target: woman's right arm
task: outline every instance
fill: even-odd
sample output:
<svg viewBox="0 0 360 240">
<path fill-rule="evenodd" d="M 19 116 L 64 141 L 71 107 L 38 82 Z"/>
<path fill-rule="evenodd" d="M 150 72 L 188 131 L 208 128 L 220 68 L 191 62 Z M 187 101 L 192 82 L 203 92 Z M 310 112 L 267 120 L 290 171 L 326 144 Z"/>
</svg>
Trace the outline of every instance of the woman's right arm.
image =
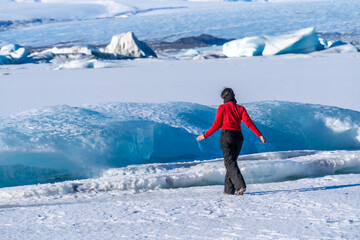
<svg viewBox="0 0 360 240">
<path fill-rule="evenodd" d="M 197 138 L 199 140 L 197 141 L 202 140 L 208 137 L 218 130 L 222 125 L 223 111 L 223 107 L 220 105 L 217 111 L 215 120 L 213 124 L 210 128 L 205 134 L 201 135 Z M 202 135 L 203 137 L 203 138 L 201 137 Z"/>
</svg>

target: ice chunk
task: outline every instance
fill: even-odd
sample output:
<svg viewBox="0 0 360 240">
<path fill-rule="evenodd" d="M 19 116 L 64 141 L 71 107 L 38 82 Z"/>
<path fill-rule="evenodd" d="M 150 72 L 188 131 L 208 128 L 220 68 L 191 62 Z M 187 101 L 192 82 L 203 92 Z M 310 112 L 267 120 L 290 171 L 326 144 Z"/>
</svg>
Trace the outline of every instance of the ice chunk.
<svg viewBox="0 0 360 240">
<path fill-rule="evenodd" d="M 44 50 L 43 53 L 45 53 L 49 52 L 55 54 L 78 54 L 93 55 L 94 52 L 99 52 L 99 50 L 90 46 L 85 46 L 81 47 L 77 46 L 72 46 L 74 47 L 64 48 L 59 48 L 55 47 L 50 49 Z"/>
<path fill-rule="evenodd" d="M 320 43 L 318 37 L 315 32 L 315 28 L 307 28 L 298 31 L 292 34 L 283 35 L 277 36 L 267 36 L 267 43 L 263 52 L 263 55 L 275 55 L 289 53 L 308 53 L 323 49 L 323 47 Z"/>
<path fill-rule="evenodd" d="M 11 60 L 13 60 L 11 58 L 5 55 L 0 55 L 0 65 L 11 64 Z"/>
<path fill-rule="evenodd" d="M 228 57 L 232 57 L 255 56 L 261 55 L 264 50 L 267 41 L 266 38 L 262 37 L 248 37 L 242 39 L 231 41 L 223 45 L 223 50 L 224 54 Z"/>
<path fill-rule="evenodd" d="M 37 61 L 41 61 L 48 62 L 54 60 L 53 62 L 59 62 L 57 61 L 63 62 L 68 60 L 69 59 L 73 60 L 76 59 L 83 59 L 83 63 L 84 62 L 90 59 L 88 58 L 93 58 L 98 55 L 102 55 L 102 53 L 96 48 L 89 46 L 74 46 L 70 47 L 64 48 L 59 48 L 55 47 L 39 52 L 34 52 L 28 56 L 30 57 Z M 63 59 L 62 61 L 60 60 Z"/>
<path fill-rule="evenodd" d="M 262 55 L 267 56 L 272 55 L 276 55 L 290 53 L 310 53 L 315 51 L 324 49 L 324 46 L 320 43 L 319 38 L 316 34 L 314 28 L 307 28 L 298 31 L 292 34 L 290 34 L 275 36 L 249 37 L 232 41 L 227 43 L 223 45 L 223 50 L 224 54 L 228 57 L 255 56 Z"/>
<path fill-rule="evenodd" d="M 167 54 L 164 55 L 168 57 L 173 55 L 176 59 L 202 59 L 219 58 L 223 58 L 227 57 L 222 53 L 222 46 L 212 46 L 210 47 L 202 47 L 191 49 L 177 50 L 166 53 Z"/>
<path fill-rule="evenodd" d="M 339 46 L 345 45 L 348 43 L 341 41 L 334 41 L 336 42 L 332 42 L 329 46 L 329 48 L 331 48 Z"/>
<path fill-rule="evenodd" d="M 338 41 L 334 42 L 327 42 L 326 49 L 320 52 L 315 52 L 312 54 L 325 53 L 355 53 L 359 51 L 359 49 L 354 44 L 341 41 Z"/>
<path fill-rule="evenodd" d="M 27 49 L 19 45 L 15 44 L 10 44 L 2 47 L 0 51 L 0 64 L 16 64 L 23 63 L 32 62 L 32 58 L 28 58 L 29 52 Z"/>
<path fill-rule="evenodd" d="M 124 33 L 113 36 L 110 43 L 105 49 L 105 53 L 117 54 L 134 57 L 157 57 L 156 53 L 144 42 L 141 41 L 137 39 L 133 32 L 126 32 L 128 33 Z"/>
<path fill-rule="evenodd" d="M 95 60 L 97 59 L 88 60 L 84 59 L 86 60 L 77 60 L 68 62 L 60 65 L 57 69 L 57 70 L 66 69 L 76 69 L 95 68 L 110 68 L 117 67 L 121 66 L 119 62 L 108 61 L 102 60 Z"/>
<path fill-rule="evenodd" d="M 340 42 L 344 44 L 341 44 L 338 42 L 336 42 L 332 44 L 329 49 L 327 49 L 323 52 L 330 53 L 347 53 L 358 52 L 358 51 L 357 47 L 352 44 L 348 43 Z"/>
<path fill-rule="evenodd" d="M 324 48 L 328 48 L 331 44 L 332 43 L 328 41 L 323 38 L 319 37 L 318 39 L 320 43 L 320 44 L 324 46 Z"/>
<path fill-rule="evenodd" d="M 0 52 L 4 54 L 13 52 L 21 48 L 21 46 L 17 44 L 8 44 L 10 45 L 6 45 L 2 47 L 1 48 Z"/>
<path fill-rule="evenodd" d="M 200 52 L 194 49 L 190 49 L 186 51 L 183 55 L 184 57 L 188 57 L 190 58 L 196 56 L 200 54 Z"/>
</svg>

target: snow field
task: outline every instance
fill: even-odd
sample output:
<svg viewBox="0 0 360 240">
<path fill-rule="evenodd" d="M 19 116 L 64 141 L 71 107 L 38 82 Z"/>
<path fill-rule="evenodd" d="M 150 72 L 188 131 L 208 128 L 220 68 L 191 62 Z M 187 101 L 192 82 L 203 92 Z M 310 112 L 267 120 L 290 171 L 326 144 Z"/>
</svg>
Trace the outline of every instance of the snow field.
<svg viewBox="0 0 360 240">
<path fill-rule="evenodd" d="M 222 59 L 216 59 L 189 61 L 182 60 L 174 61 L 147 59 L 139 61 L 124 61 L 121 68 L 113 68 L 69 71 L 71 70 L 53 71 L 51 66 L 40 64 L 28 64 L 21 66 L 8 65 L 0 67 L 0 115 L 4 116 L 21 112 L 29 109 L 47 106 L 61 105 L 80 106 L 87 103 L 105 102 L 158 102 L 177 101 L 194 102 L 206 105 L 218 106 L 221 101 L 218 94 L 224 86 L 231 86 L 237 94 L 238 101 L 242 103 L 269 100 L 275 100 L 311 103 L 334 106 L 356 110 L 360 110 L 359 106 L 360 98 L 357 90 L 360 86 L 358 80 L 360 55 L 352 53 L 336 54 L 320 54 L 308 55 L 286 55 L 265 57 Z"/>
<path fill-rule="evenodd" d="M 249 184 L 247 192 L 241 197 L 222 195 L 223 186 L 212 186 L 156 190 L 139 193 L 117 191 L 80 193 L 69 196 L 47 198 L 39 197 L 19 201 L 15 199 L 7 203 L 1 202 L 0 214 L 2 221 L 0 225 L 0 232 L 4 239 L 45 239 L 50 235 L 55 239 L 146 239 L 285 239 L 355 239 L 359 237 L 360 221 L 360 214 L 358 206 L 359 196 L 359 184 L 360 175 L 356 174 L 319 177 L 279 183 Z"/>
</svg>

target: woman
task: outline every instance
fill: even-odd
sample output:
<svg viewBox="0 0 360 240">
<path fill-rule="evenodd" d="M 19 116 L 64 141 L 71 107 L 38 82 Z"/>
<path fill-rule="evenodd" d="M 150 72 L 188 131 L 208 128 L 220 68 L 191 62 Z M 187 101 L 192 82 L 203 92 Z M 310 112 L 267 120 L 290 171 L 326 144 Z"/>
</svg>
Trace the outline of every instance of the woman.
<svg viewBox="0 0 360 240">
<path fill-rule="evenodd" d="M 259 137 L 264 144 L 266 143 L 266 139 L 265 139 L 252 121 L 244 107 L 236 104 L 235 94 L 231 88 L 225 88 L 221 94 L 224 104 L 220 105 L 217 111 L 216 118 L 213 124 L 207 132 L 197 137 L 197 140 L 200 141 L 207 138 L 220 128 L 221 128 L 221 134 L 220 143 L 223 154 L 226 170 L 225 181 L 224 194 L 231 194 L 242 195 L 246 190 L 246 185 L 237 163 L 237 159 L 242 147 L 243 141 L 244 139 L 241 130 L 241 121 Z"/>
</svg>

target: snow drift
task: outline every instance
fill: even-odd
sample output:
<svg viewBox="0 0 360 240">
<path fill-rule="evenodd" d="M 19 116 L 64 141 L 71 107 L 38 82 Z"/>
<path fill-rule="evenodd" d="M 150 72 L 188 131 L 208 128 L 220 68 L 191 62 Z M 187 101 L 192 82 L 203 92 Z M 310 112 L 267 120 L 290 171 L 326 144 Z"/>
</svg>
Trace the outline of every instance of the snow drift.
<svg viewBox="0 0 360 240">
<path fill-rule="evenodd" d="M 37 109 L 0 119 L 0 187 L 9 186 L 97 176 L 102 169 L 138 164 L 211 159 L 222 156 L 218 141 L 219 132 L 202 142 L 196 142 L 196 136 L 209 128 L 214 120 L 216 109 L 210 107 L 189 103 L 144 104 L 136 103 L 108 103 L 110 104 L 89 105 L 82 107 L 59 106 Z M 360 112 L 325 106 L 283 102 L 261 102 L 245 105 L 260 130 L 268 138 L 268 143 L 264 146 L 253 133 L 243 126 L 245 139 L 242 154 L 262 152 L 304 149 L 333 150 L 360 150 Z"/>
<path fill-rule="evenodd" d="M 228 57 L 257 56 L 262 55 L 264 56 L 275 55 L 290 53 L 310 53 L 315 51 L 324 49 L 324 45 L 320 44 L 319 38 L 315 32 L 315 27 L 300 30 L 292 34 L 281 35 L 277 36 L 248 37 L 241 39 L 232 41 L 227 43 L 223 45 L 223 50 L 224 54 Z"/>
</svg>

